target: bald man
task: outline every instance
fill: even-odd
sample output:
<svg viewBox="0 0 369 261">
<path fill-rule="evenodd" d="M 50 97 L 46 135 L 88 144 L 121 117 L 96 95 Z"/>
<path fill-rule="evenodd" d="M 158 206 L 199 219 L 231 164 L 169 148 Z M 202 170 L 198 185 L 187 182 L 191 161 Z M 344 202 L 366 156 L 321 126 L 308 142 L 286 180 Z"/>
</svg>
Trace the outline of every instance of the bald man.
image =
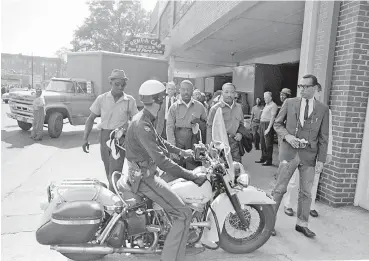
<svg viewBox="0 0 369 261">
<path fill-rule="evenodd" d="M 225 83 L 222 87 L 222 92 L 220 100 L 213 106 L 211 107 L 207 123 L 207 143 L 210 143 L 212 140 L 212 127 L 214 119 L 215 114 L 218 108 L 222 108 L 225 125 L 227 131 L 229 144 L 231 148 L 231 153 L 233 161 L 241 162 L 241 155 L 240 146 L 239 142 L 240 142 L 242 138 L 242 134 L 238 132 L 240 125 L 244 126 L 244 121 L 242 108 L 241 104 L 234 101 L 236 91 L 235 86 L 231 83 Z"/>
<path fill-rule="evenodd" d="M 205 107 L 198 101 L 193 98 L 194 87 L 190 80 L 183 80 L 180 85 L 180 98 L 170 107 L 167 120 L 166 130 L 168 142 L 177 147 L 183 149 L 193 149 L 193 144 L 198 142 L 200 133 L 194 134 L 192 128 L 195 122 L 199 123 L 201 129 L 201 125 L 206 126 L 207 114 Z M 187 169 L 193 169 L 202 164 L 193 161 L 193 159 L 188 158 L 186 159 L 180 159 L 179 164 Z M 206 135 L 204 130 L 203 136 Z"/>
</svg>

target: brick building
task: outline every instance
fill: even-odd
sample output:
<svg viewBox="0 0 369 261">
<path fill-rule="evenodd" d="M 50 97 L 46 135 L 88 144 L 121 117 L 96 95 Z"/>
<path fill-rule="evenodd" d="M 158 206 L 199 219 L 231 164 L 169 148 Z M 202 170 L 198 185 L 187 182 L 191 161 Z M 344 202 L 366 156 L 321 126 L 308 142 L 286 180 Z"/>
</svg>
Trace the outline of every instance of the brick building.
<svg viewBox="0 0 369 261">
<path fill-rule="evenodd" d="M 290 87 L 296 93 L 297 79 L 308 73 L 316 74 L 323 88 L 322 101 L 329 105 L 333 116 L 333 162 L 326 166 L 320 181 L 318 198 L 329 205 L 337 206 L 354 204 L 369 209 L 369 161 L 364 159 L 369 159 L 369 123 L 368 107 L 369 85 L 369 1 L 288 1 L 284 2 L 270 1 L 159 1 L 151 15 L 151 30 L 166 46 L 165 56 L 170 64 L 168 75 L 169 81 L 176 77 L 193 78 L 198 89 L 211 93 L 221 87 L 216 85 L 217 77 L 230 77 L 238 91 L 246 93 L 248 102 L 251 106 L 255 99 L 255 93 L 269 89 L 275 95 L 284 87 Z"/>
<path fill-rule="evenodd" d="M 2 75 L 20 75 L 29 76 L 33 75 L 35 79 L 33 80 L 39 79 L 42 81 L 46 81 L 54 77 L 61 77 L 65 75 L 62 65 L 61 59 L 57 58 L 44 57 L 36 56 L 32 56 L 19 54 L 15 54 L 1 53 L 1 65 Z"/>
</svg>

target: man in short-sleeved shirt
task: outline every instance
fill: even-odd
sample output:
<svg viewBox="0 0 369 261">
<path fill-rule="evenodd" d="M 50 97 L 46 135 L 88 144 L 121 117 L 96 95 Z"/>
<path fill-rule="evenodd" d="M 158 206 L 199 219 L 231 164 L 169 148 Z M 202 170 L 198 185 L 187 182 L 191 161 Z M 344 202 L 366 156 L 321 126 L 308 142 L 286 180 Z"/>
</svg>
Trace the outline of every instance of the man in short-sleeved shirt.
<svg viewBox="0 0 369 261">
<path fill-rule="evenodd" d="M 169 143 L 182 149 L 192 149 L 194 143 L 198 143 L 200 134 L 193 134 L 192 128 L 193 124 L 197 122 L 202 130 L 202 139 L 205 139 L 207 113 L 205 108 L 202 103 L 192 98 L 194 87 L 190 81 L 186 80 L 181 82 L 180 89 L 181 98 L 172 105 L 169 110 L 166 128 L 167 138 Z M 180 159 L 179 165 L 184 166 L 188 169 L 193 169 L 201 164 L 200 163 L 194 162 L 193 159 Z"/>
<path fill-rule="evenodd" d="M 261 159 L 255 163 L 262 163 L 263 166 L 271 166 L 272 164 L 273 147 L 274 139 L 274 132 L 273 125 L 278 109 L 277 105 L 273 102 L 272 97 L 272 93 L 268 91 L 264 93 L 264 99 L 266 104 L 262 111 L 260 119 L 260 127 L 259 132 L 261 140 L 261 153 L 262 151 Z"/>
<path fill-rule="evenodd" d="M 113 70 L 109 79 L 112 87 L 111 91 L 102 94 L 98 96 L 90 108 L 91 113 L 86 122 L 84 137 L 83 150 L 87 153 L 89 148 L 88 137 L 92 129 L 95 118 L 99 116 L 101 117 L 101 123 L 97 126 L 101 130 L 100 139 L 100 150 L 102 161 L 103 161 L 109 185 L 109 189 L 113 191 L 111 176 L 114 171 L 122 171 L 124 159 L 125 158 L 124 151 L 120 151 L 120 155 L 118 159 L 114 159 L 106 142 L 110 139 L 110 133 L 115 129 L 123 126 L 128 123 L 131 117 L 138 112 L 135 99 L 131 96 L 124 93 L 124 89 L 128 80 L 124 71 L 115 69 Z"/>
</svg>

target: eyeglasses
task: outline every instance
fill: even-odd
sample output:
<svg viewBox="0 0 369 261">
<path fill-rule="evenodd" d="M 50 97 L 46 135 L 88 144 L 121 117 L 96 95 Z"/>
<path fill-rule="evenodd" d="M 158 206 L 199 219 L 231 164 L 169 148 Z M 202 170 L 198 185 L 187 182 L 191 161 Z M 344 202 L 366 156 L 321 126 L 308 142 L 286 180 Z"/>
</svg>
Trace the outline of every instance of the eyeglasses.
<svg viewBox="0 0 369 261">
<path fill-rule="evenodd" d="M 299 88 L 305 89 L 316 86 L 314 85 L 302 85 L 300 84 L 296 86 Z"/>
</svg>

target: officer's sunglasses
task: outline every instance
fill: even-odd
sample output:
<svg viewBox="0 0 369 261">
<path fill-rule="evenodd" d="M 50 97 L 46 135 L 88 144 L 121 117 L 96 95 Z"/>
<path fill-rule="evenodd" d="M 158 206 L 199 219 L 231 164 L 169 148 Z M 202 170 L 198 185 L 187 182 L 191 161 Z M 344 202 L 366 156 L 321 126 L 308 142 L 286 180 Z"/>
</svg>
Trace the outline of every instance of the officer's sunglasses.
<svg viewBox="0 0 369 261">
<path fill-rule="evenodd" d="M 302 85 L 300 84 L 296 86 L 301 89 L 307 89 L 311 87 L 314 87 L 316 85 Z"/>
</svg>

